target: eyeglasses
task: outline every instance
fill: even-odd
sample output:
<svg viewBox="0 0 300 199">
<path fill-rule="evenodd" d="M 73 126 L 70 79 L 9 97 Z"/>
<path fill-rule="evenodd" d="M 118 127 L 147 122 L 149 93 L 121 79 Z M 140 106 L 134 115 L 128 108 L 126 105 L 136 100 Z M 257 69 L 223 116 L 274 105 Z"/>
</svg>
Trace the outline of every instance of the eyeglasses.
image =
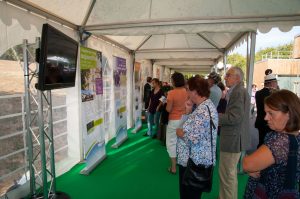
<svg viewBox="0 0 300 199">
<path fill-rule="evenodd" d="M 235 75 L 236 74 L 227 73 L 226 72 L 225 77 L 227 77 L 227 78 Z"/>
</svg>

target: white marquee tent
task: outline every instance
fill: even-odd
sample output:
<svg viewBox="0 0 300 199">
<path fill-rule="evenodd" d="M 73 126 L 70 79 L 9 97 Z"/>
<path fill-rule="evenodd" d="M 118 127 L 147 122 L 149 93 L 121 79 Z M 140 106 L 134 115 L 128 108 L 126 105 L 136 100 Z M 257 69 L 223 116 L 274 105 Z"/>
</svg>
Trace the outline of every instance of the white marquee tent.
<svg viewBox="0 0 300 199">
<path fill-rule="evenodd" d="M 93 0 L 71 0 L 63 1 L 55 0 L 51 1 L 31 0 L 6 0 L 9 2 L 33 12 L 82 32 L 89 32 L 96 36 L 115 43 L 125 49 L 134 52 L 136 60 L 151 59 L 154 63 L 179 70 L 186 70 L 197 69 L 203 72 L 208 72 L 224 55 L 228 51 L 237 45 L 246 38 L 248 32 L 255 32 L 258 30 L 264 33 L 269 31 L 273 27 L 279 27 L 280 30 L 287 31 L 300 23 L 300 2 L 296 0 L 278 1 L 280 0 L 268 0 L 264 1 L 256 0 L 251 1 L 241 0 L 191 0 L 187 1 L 175 0 L 129 0 L 125 1 L 113 0 L 103 0 L 99 1 Z"/>
<path fill-rule="evenodd" d="M 150 68 L 154 65 L 164 68 L 164 70 L 191 71 L 207 73 L 223 58 L 225 63 L 228 52 L 244 41 L 248 41 L 247 54 L 248 86 L 252 81 L 255 44 L 255 36 L 257 31 L 266 33 L 273 27 L 277 27 L 282 31 L 288 31 L 294 26 L 300 26 L 300 0 L 294 0 L 203 0 L 103 0 L 53 0 L 49 1 L 39 0 L 0 0 L 0 56 L 9 49 L 21 44 L 25 38 L 31 43 L 35 42 L 36 37 L 41 36 L 42 23 L 50 23 L 60 30 L 78 41 L 84 40 L 83 45 L 100 51 L 108 57 L 108 63 L 112 65 L 111 57 L 117 55 L 126 59 L 128 70 L 127 84 L 129 89 L 127 98 L 128 116 L 128 128 L 132 127 L 132 120 L 133 64 L 136 59 Z M 76 88 L 66 89 L 66 109 L 68 113 L 67 121 L 68 159 L 57 165 L 58 176 L 82 160 L 82 153 L 80 137 L 80 119 L 79 114 L 80 88 L 77 84 Z M 11 136 L 4 135 L 0 128 L 0 141 L 21 133 L 13 132 Z M 18 167 L 14 172 L 0 176 L 0 180 L 6 179 L 20 170 Z M 0 121 L 15 117 L 15 113 L 8 116 L 0 116 Z M 0 160 L 8 158 L 19 151 L 1 156 Z M 15 97 L 15 95 L 7 97 L 0 96 L 0 100 Z M 110 131 L 107 139 L 111 139 L 113 136 Z"/>
</svg>

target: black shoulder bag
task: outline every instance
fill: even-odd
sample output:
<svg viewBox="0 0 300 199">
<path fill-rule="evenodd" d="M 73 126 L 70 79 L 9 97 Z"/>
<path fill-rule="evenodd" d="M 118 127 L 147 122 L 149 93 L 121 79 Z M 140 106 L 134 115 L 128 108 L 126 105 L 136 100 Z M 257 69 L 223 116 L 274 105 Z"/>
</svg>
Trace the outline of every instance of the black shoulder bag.
<svg viewBox="0 0 300 199">
<path fill-rule="evenodd" d="M 212 128 L 216 128 L 212 120 L 212 119 L 209 107 L 206 105 L 207 106 L 210 117 L 210 125 L 211 145 L 212 161 L 212 165 L 208 166 L 202 165 L 203 164 L 196 165 L 191 158 L 189 158 L 187 163 L 187 167 L 183 175 L 182 183 L 187 186 L 191 187 L 196 190 L 198 190 L 202 192 L 210 192 L 212 187 L 213 169 L 214 169 L 213 162 L 213 144 L 212 139 L 213 135 L 212 132 Z M 191 153 L 191 148 L 190 150 L 190 155 Z"/>
</svg>

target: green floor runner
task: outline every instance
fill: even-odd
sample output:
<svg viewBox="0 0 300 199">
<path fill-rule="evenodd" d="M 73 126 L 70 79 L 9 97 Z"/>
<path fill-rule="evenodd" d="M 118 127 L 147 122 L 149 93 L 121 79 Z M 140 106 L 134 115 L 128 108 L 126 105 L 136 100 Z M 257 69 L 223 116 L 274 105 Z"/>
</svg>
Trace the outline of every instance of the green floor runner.
<svg viewBox="0 0 300 199">
<path fill-rule="evenodd" d="M 78 173 L 85 165 L 77 165 L 68 172 L 57 178 L 57 190 L 62 191 L 69 194 L 72 199 L 121 199 L 119 198 L 129 199 L 179 199 L 178 182 L 178 175 L 173 175 L 167 172 L 167 168 L 169 165 L 168 155 L 165 147 L 161 145 L 160 141 L 143 136 L 145 129 L 136 134 L 128 133 L 129 139 L 117 149 L 112 149 L 111 145 L 114 141 L 107 143 L 107 157 L 88 177 Z M 204 194 L 201 198 L 211 198 L 216 199 L 218 195 L 218 188 L 219 184 L 218 177 L 218 170 L 215 166 L 213 186 L 212 192 L 208 194 Z M 247 175 L 238 175 L 239 185 L 239 198 L 243 198 L 242 197 L 247 179 Z"/>
</svg>

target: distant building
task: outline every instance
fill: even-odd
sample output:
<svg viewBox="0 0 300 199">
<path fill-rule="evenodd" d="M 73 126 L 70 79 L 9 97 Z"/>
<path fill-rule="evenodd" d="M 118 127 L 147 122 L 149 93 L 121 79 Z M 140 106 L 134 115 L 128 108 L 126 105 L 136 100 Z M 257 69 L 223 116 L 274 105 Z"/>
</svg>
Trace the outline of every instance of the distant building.
<svg viewBox="0 0 300 199">
<path fill-rule="evenodd" d="M 298 35 L 296 35 L 294 41 L 293 56 L 294 59 L 300 59 L 300 34 Z"/>
<path fill-rule="evenodd" d="M 257 85 L 258 89 L 263 88 L 264 79 L 265 73 L 264 73 L 266 69 L 272 69 L 273 73 L 277 76 L 280 89 L 287 89 L 294 92 L 300 97 L 300 35 L 295 37 L 294 43 L 294 47 L 293 52 L 291 52 L 287 56 L 285 51 L 284 56 L 280 56 L 284 53 L 278 52 L 279 53 L 264 56 L 262 60 L 255 63 L 254 66 L 254 70 L 253 83 Z"/>
</svg>

